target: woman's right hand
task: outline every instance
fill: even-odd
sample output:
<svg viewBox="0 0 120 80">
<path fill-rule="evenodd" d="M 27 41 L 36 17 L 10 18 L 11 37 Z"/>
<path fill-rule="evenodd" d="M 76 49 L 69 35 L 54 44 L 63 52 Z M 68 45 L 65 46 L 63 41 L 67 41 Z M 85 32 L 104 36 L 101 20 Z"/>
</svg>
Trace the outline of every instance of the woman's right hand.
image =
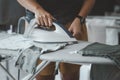
<svg viewBox="0 0 120 80">
<path fill-rule="evenodd" d="M 39 9 L 35 11 L 35 17 L 37 20 L 37 24 L 41 26 L 49 27 L 52 26 L 52 23 L 55 18 L 49 13 L 43 9 Z"/>
</svg>

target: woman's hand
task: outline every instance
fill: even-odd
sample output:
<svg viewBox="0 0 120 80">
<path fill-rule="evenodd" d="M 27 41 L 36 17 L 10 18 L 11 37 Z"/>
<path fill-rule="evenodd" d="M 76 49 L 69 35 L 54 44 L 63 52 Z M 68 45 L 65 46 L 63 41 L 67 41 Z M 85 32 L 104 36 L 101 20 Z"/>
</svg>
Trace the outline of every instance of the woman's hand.
<svg viewBox="0 0 120 80">
<path fill-rule="evenodd" d="M 38 25 L 43 26 L 44 26 L 48 27 L 52 25 L 52 22 L 54 18 L 53 17 L 53 16 L 44 9 L 42 7 L 36 0 L 17 0 L 21 5 L 35 14 L 35 17 L 37 21 Z"/>
<path fill-rule="evenodd" d="M 49 13 L 43 9 L 39 9 L 35 11 L 35 18 L 37 19 L 37 23 L 41 26 L 45 26 L 48 27 L 52 26 L 52 23 L 54 19 L 54 17 Z"/>
<path fill-rule="evenodd" d="M 74 35 L 72 36 L 76 36 L 81 34 L 81 24 L 79 19 L 77 18 L 75 18 L 68 30 Z"/>
</svg>

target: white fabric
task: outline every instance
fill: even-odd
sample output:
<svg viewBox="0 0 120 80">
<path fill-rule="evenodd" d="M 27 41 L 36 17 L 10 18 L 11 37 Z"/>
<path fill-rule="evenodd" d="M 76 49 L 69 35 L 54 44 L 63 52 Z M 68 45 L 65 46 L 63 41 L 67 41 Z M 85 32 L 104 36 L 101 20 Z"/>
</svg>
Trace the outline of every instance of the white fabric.
<svg viewBox="0 0 120 80">
<path fill-rule="evenodd" d="M 3 39 L 7 38 L 13 35 L 8 34 L 4 31 L 0 31 L 0 40 Z"/>
<path fill-rule="evenodd" d="M 54 51 L 58 50 L 66 46 L 68 44 L 66 43 L 51 43 L 53 44 L 49 43 L 36 43 L 38 42 L 34 43 L 35 46 L 41 48 L 42 49 L 41 52 L 42 53 Z"/>
<path fill-rule="evenodd" d="M 36 65 L 37 67 L 36 62 L 40 55 L 40 48 L 38 48 L 34 46 L 31 47 L 22 51 L 21 52 L 21 53 L 18 58 L 15 65 L 17 67 L 20 69 L 22 69 L 22 70 L 30 73 L 34 73 L 36 69 Z"/>
<path fill-rule="evenodd" d="M 33 42 L 24 38 L 22 35 L 13 35 L 13 36 L 6 38 L 5 38 L 1 40 L 0 41 L 0 49 L 7 49 L 12 50 L 25 49 L 33 45 Z"/>
<path fill-rule="evenodd" d="M 22 51 L 21 52 L 21 53 L 17 59 L 16 64 L 16 66 L 24 71 L 28 72 L 29 73 L 34 73 L 36 69 L 36 62 L 40 55 L 41 54 L 46 53 L 44 52 L 48 52 L 55 51 L 64 47 L 66 47 L 64 46 L 68 43 L 63 43 L 59 44 L 61 43 L 48 44 L 38 43 L 34 43 L 34 45 L 31 49 L 31 47 L 26 49 Z"/>
<path fill-rule="evenodd" d="M 4 38 L 0 40 L 0 47 L 1 53 L 2 55 L 6 54 L 4 55 L 15 56 L 12 54 L 18 55 L 20 56 L 21 54 L 20 55 L 18 51 L 20 50 L 24 50 L 26 51 L 22 54 L 25 56 L 24 60 L 21 59 L 21 60 L 18 60 L 18 58 L 20 59 L 19 57 L 17 58 L 15 58 L 13 59 L 19 61 L 17 66 L 22 66 L 21 69 L 27 72 L 32 72 L 34 67 L 35 67 L 37 58 L 38 58 L 41 53 L 52 51 L 55 51 L 64 47 L 64 45 L 65 47 L 67 43 L 58 43 L 50 44 L 36 43 L 25 38 L 21 35 L 13 35 L 9 37 L 8 36 L 4 37 L 2 37 Z M 34 51 L 32 51 L 29 49 L 32 45 L 33 47 L 33 45 L 41 49 L 42 48 L 41 52 L 39 54 L 35 55 L 36 52 Z M 24 63 L 21 62 L 24 61 Z M 4 35 L 3 33 L 2 35 Z M 6 33 L 5 35 L 7 35 Z"/>
<path fill-rule="evenodd" d="M 8 37 L 3 37 L 3 40 L 1 37 L 0 44 L 0 48 L 1 52 L 0 54 L 4 55 L 15 56 L 17 57 L 13 59 L 17 61 L 16 63 L 17 63 L 16 67 L 17 66 L 23 70 L 28 72 L 32 72 L 34 67 L 35 67 L 37 59 L 38 57 L 39 59 L 40 54 L 47 52 L 54 51 L 55 51 L 64 47 L 68 44 L 66 43 L 51 43 L 53 44 L 49 43 L 42 43 L 34 42 L 30 40 L 23 37 L 23 35 L 19 35 L 17 34 L 13 35 L 9 36 L 11 37 L 6 36 Z M 30 49 L 31 47 L 32 46 L 33 46 L 42 50 L 37 52 L 39 54 L 36 54 L 35 55 L 36 51 Z M 23 50 L 21 51 L 19 53 L 19 50 Z M 13 55 L 14 53 L 16 55 Z M 21 57 L 18 57 L 19 55 Z M 25 57 L 24 58 L 24 59 L 21 58 Z M 4 34 L 7 35 L 9 34 Z M 4 35 L 3 33 L 2 35 Z M 11 53 L 12 55 L 10 55 Z M 16 56 L 17 54 L 18 56 Z M 9 54 L 6 54 L 7 53 Z"/>
</svg>

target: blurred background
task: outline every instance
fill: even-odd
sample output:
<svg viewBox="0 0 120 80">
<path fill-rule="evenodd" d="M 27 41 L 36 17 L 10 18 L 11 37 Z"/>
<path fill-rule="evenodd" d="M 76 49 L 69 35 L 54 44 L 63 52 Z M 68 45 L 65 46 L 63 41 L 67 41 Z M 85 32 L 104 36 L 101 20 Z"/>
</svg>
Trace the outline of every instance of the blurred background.
<svg viewBox="0 0 120 80">
<path fill-rule="evenodd" d="M 25 15 L 25 11 L 23 7 L 20 6 L 17 2 L 17 0 L 11 0 L 13 1 L 9 0 L 0 0 L 0 26 L 7 26 L 12 24 L 14 27 L 17 26 L 17 22 L 20 17 Z M 94 7 L 90 13 L 89 12 L 89 16 L 102 16 L 109 15 L 120 16 L 120 0 L 96 0 L 95 6 Z"/>
<path fill-rule="evenodd" d="M 93 8 L 89 14 L 88 16 L 96 17 L 96 19 L 88 19 L 88 35 L 89 41 L 94 42 L 98 42 L 112 44 L 112 45 L 120 43 L 120 27 L 118 31 L 118 29 L 117 27 L 116 29 L 110 28 L 106 28 L 106 26 L 117 26 L 114 23 L 116 22 L 116 18 L 118 20 L 119 24 L 120 24 L 120 0 L 96 0 L 96 2 Z M 25 10 L 22 6 L 18 4 L 17 0 L 0 0 L 0 31 L 1 29 L 5 30 L 8 30 L 11 24 L 13 27 L 13 31 L 15 31 L 17 27 L 18 20 L 20 17 L 25 16 Z M 97 75 L 92 75 L 92 80 L 120 80 L 120 70 L 118 69 L 114 66 L 108 67 L 111 65 L 93 65 L 92 68 L 91 73 Z M 13 64 L 10 64 L 14 61 L 10 61 L 9 60 L 9 65 L 8 62 L 6 63 L 3 62 L 2 64 L 6 67 L 8 67 L 8 70 L 17 78 L 18 75 L 16 74 L 18 70 L 15 68 Z M 1 78 L 0 80 L 9 80 L 6 76 L 5 74 L 1 74 L 0 77 Z M 26 73 L 22 72 L 21 73 L 21 77 L 25 76 Z M 85 78 L 83 79 L 80 80 L 87 80 L 89 79 L 84 79 L 86 78 L 86 74 L 83 76 Z M 119 43 L 118 40 L 118 33 L 119 32 Z M 106 18 L 106 16 L 108 17 L 112 17 L 110 18 Z M 0 72 L 2 73 L 2 71 L 0 68 Z M 82 69 L 85 71 L 86 68 Z M 105 31 L 110 30 L 107 32 Z M 107 35 L 108 33 L 108 37 Z M 113 72 L 114 70 L 114 74 Z M 117 78 L 116 76 L 117 74 Z M 90 20 L 92 21 L 89 21 Z M 95 24 L 92 24 L 93 23 Z M 102 74 L 104 75 L 101 75 Z M 110 76 L 111 75 L 113 76 Z"/>
<path fill-rule="evenodd" d="M 119 15 L 120 17 L 120 0 L 96 0 L 96 2 L 93 9 L 92 10 L 89 15 L 95 15 L 100 16 L 111 15 L 118 16 Z"/>
</svg>

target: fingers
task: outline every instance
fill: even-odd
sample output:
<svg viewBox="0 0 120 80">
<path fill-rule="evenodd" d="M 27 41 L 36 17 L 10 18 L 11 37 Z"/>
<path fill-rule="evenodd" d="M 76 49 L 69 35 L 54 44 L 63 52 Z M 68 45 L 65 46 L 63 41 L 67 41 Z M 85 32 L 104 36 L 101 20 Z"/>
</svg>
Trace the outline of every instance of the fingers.
<svg viewBox="0 0 120 80">
<path fill-rule="evenodd" d="M 71 32 L 74 37 L 78 35 L 81 35 L 82 34 L 81 30 L 77 29 L 74 29 L 70 27 L 68 30 L 70 32 Z"/>
<path fill-rule="evenodd" d="M 82 33 L 82 31 L 76 31 L 76 33 L 75 31 L 73 35 L 75 36 L 83 34 Z"/>
<path fill-rule="evenodd" d="M 49 17 L 48 20 L 48 26 L 52 26 L 52 21 Z"/>
<path fill-rule="evenodd" d="M 49 14 L 45 15 L 36 16 L 37 22 L 39 25 L 48 27 L 52 26 L 52 23 L 54 18 Z"/>
<path fill-rule="evenodd" d="M 71 33 L 72 33 L 73 36 L 75 36 L 75 34 L 72 28 L 70 28 L 67 30 Z"/>
</svg>

